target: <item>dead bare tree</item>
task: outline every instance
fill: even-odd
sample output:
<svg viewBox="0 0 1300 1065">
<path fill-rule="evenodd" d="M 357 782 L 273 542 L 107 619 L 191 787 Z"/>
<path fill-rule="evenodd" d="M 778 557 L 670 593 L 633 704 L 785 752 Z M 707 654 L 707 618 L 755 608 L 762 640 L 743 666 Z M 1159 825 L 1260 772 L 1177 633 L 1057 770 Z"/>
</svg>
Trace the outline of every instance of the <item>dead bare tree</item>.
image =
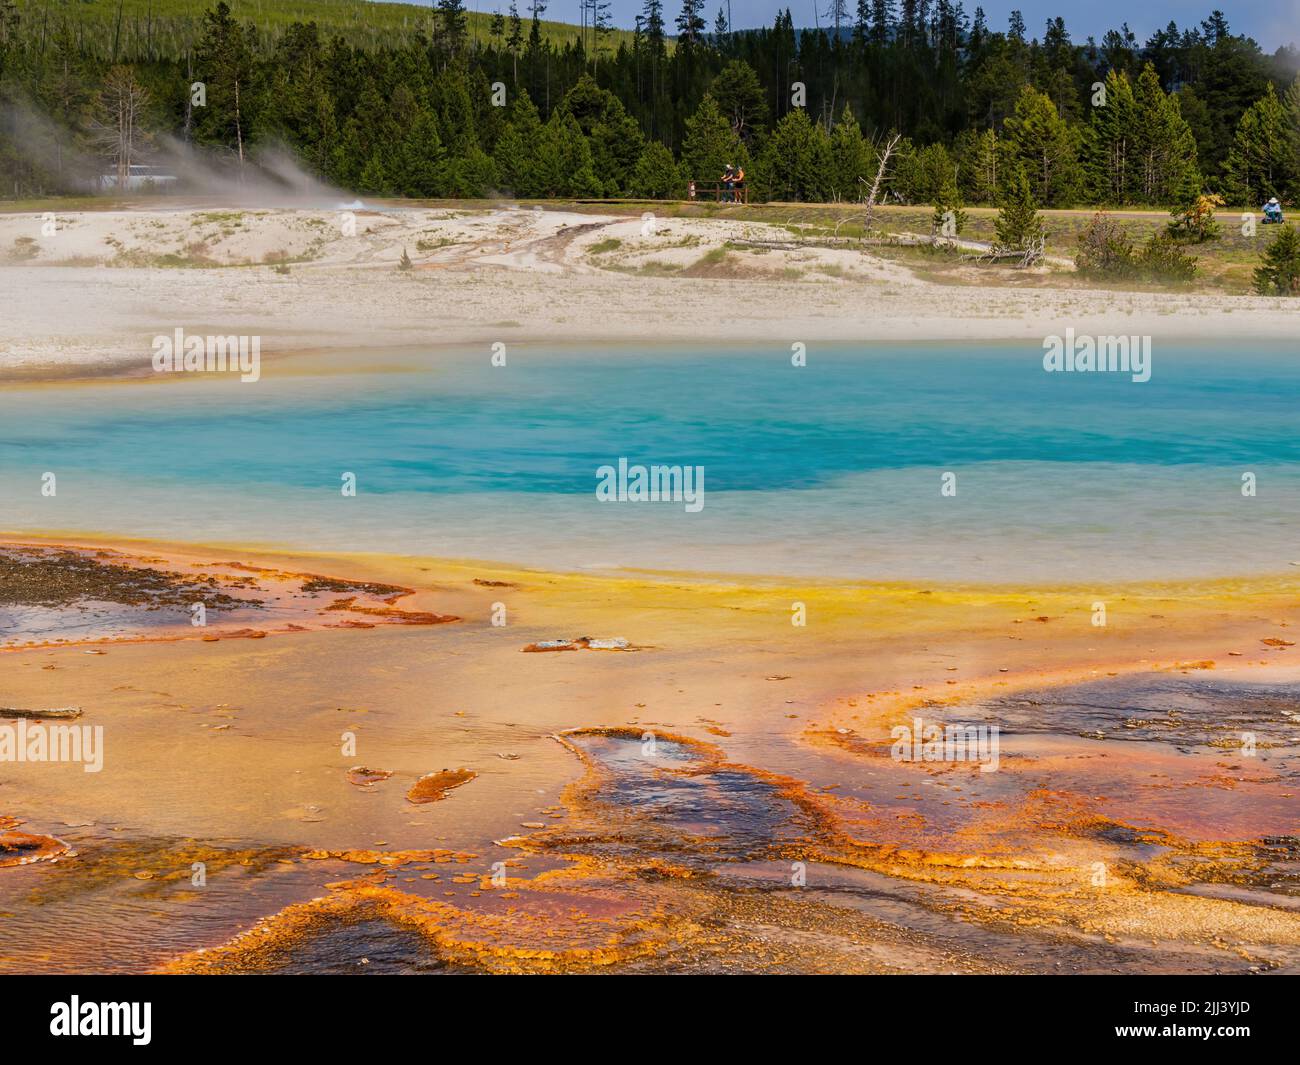
<svg viewBox="0 0 1300 1065">
<path fill-rule="evenodd" d="M 118 192 L 126 189 L 133 159 L 137 150 L 146 139 L 143 116 L 149 101 L 149 93 L 135 78 L 133 71 L 129 67 L 117 66 L 109 71 L 100 94 L 99 107 L 100 114 L 92 123 L 92 137 L 103 153 L 114 162 Z"/>
<path fill-rule="evenodd" d="M 896 133 L 886 141 L 880 154 L 877 172 L 865 202 L 867 210 L 864 228 L 864 234 L 868 233 L 873 225 L 874 211 L 877 204 L 881 186 L 887 174 L 890 160 L 896 149 L 901 139 L 901 134 Z M 859 181 L 865 182 L 860 176 Z"/>
<path fill-rule="evenodd" d="M 993 243 L 986 252 L 974 257 L 978 262 L 991 263 L 1010 260 L 1013 266 L 1020 268 L 1028 268 L 1038 265 L 1045 257 L 1045 234 L 1039 234 L 1029 238 L 1022 246 L 1006 247 Z"/>
</svg>

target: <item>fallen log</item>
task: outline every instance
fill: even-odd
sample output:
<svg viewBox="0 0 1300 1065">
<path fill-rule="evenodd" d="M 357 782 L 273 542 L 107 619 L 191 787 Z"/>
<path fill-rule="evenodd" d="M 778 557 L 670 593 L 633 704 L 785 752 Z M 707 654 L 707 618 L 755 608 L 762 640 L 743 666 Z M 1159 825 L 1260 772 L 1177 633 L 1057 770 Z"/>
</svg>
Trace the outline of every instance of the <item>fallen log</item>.
<svg viewBox="0 0 1300 1065">
<path fill-rule="evenodd" d="M 79 707 L 48 708 L 44 709 L 8 708 L 0 707 L 0 718 L 40 718 L 73 719 L 81 716 L 83 712 Z"/>
</svg>

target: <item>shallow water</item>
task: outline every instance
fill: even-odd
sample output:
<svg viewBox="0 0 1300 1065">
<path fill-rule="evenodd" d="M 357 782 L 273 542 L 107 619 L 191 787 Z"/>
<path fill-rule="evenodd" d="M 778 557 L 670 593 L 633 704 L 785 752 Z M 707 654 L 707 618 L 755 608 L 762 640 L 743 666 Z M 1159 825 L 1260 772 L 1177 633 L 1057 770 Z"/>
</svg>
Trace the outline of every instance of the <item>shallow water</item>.
<svg viewBox="0 0 1300 1065">
<path fill-rule="evenodd" d="M 1045 374 L 1040 345 L 813 347 L 807 367 L 793 368 L 787 349 L 559 351 L 517 346 L 505 368 L 491 368 L 485 348 L 269 360 L 255 385 L 201 375 L 157 381 L 11 389 L 0 395 L 0 492 L 7 500 L 4 524 L 14 530 L 64 529 L 205 542 L 248 542 L 445 557 L 483 558 L 557 568 L 634 567 L 853 577 L 990 581 L 1147 578 L 1276 572 L 1298 560 L 1292 523 L 1300 507 L 1300 366 L 1285 347 L 1210 348 L 1156 342 L 1151 381 L 1135 384 L 1124 374 Z M 603 503 L 596 500 L 597 469 L 624 456 L 631 463 L 703 466 L 705 508 L 688 514 L 683 503 Z M 58 475 L 56 497 L 39 494 L 44 471 Z M 357 475 L 356 498 L 339 493 L 344 472 Z M 944 472 L 956 473 L 956 496 L 940 494 Z M 1257 496 L 1242 496 L 1242 473 L 1257 477 Z"/>
<path fill-rule="evenodd" d="M 900 764 L 875 747 L 828 748 L 757 733 L 690 743 L 649 726 L 569 732 L 563 740 L 511 738 L 527 775 L 497 803 L 481 802 L 482 777 L 414 815 L 403 797 L 409 772 L 366 790 L 349 784 L 315 816 L 274 817 L 255 788 L 233 805 L 226 793 L 204 816 L 231 829 L 261 823 L 283 842 L 233 835 L 216 842 L 152 835 L 115 817 L 96 824 L 42 821 L 74 847 L 77 857 L 0 875 L 0 971 L 148 970 L 192 949 L 226 943 L 257 919 L 322 896 L 357 900 L 280 936 L 273 921 L 254 947 L 221 959 L 221 972 L 412 973 L 589 969 L 590 963 L 531 960 L 538 947 L 561 948 L 571 939 L 601 943 L 625 922 L 659 912 L 664 923 L 635 932 L 633 949 L 599 967 L 604 971 L 846 971 L 1211 972 L 1300 965 L 1300 946 L 1265 941 L 1241 955 L 1192 937 L 1168 937 L 1163 926 L 1107 939 L 1073 930 L 1093 912 L 1081 878 L 1096 858 L 1127 878 L 1157 877 L 1158 890 L 1136 902 L 1143 907 L 1172 894 L 1234 901 L 1260 913 L 1300 913 L 1297 738 L 1283 723 L 1298 694 L 1294 686 L 1241 685 L 1216 678 L 1145 676 L 947 707 L 945 720 L 998 722 L 1007 729 L 999 771 L 982 775 L 976 766 Z M 1225 720 L 1271 738 L 1257 761 L 1158 728 L 1122 729 L 1182 706 L 1202 724 Z M 503 736 L 468 721 L 454 759 L 492 767 Z M 405 847 L 470 847 L 450 865 L 418 859 L 385 871 L 374 855 Z M 376 847 L 351 861 L 304 854 L 292 841 L 324 828 L 342 845 Z M 399 746 L 448 753 L 453 733 L 424 715 L 422 731 L 401 733 Z M 263 748 L 302 724 L 267 720 L 259 729 Z M 158 737 L 184 763 L 196 748 L 179 732 Z M 932 861 L 945 856 L 984 855 L 988 870 Z M 567 774 L 577 790 L 563 798 L 538 784 Z M 504 858 L 511 860 L 509 892 L 487 882 Z M 202 891 L 189 883 L 194 861 L 205 862 L 209 879 Z M 296 765 L 316 765 L 312 744 L 296 743 Z M 545 870 L 572 870 L 577 876 L 546 887 Z M 466 939 L 493 947 L 480 957 L 455 948 Z M 374 737 L 367 751 L 385 765 L 394 763 Z M 368 901 L 360 884 L 380 885 L 385 894 Z M 1023 905 L 1035 919 L 1023 927 L 1013 919 Z M 519 823 L 531 816 L 547 823 L 540 831 Z M 560 772 L 538 763 L 552 751 Z M 1097 739 L 1112 725 L 1124 738 Z"/>
<path fill-rule="evenodd" d="M 1259 892 L 1300 897 L 1300 684 L 1248 684 L 1207 676 L 1144 675 L 1025 693 L 961 708 L 956 716 L 999 724 L 1004 731 L 1002 746 L 1014 772 L 1016 758 L 1025 759 L 1046 785 L 1090 796 L 1096 811 L 1136 829 L 1158 830 L 1192 842 L 1232 840 L 1252 842 L 1249 866 L 1238 879 Z"/>
<path fill-rule="evenodd" d="M 14 652 L 11 679 L 35 674 L 111 730 L 107 771 L 86 779 L 78 767 L 5 767 L 0 810 L 73 844 L 79 857 L 0 876 L 0 970 L 148 969 L 193 949 L 224 943 L 258 919 L 328 893 L 350 904 L 230 967 L 235 971 L 460 971 L 531 963 L 539 942 L 601 943 L 608 929 L 637 925 L 607 963 L 621 970 L 744 971 L 1205 971 L 1300 964 L 1296 946 L 1265 920 L 1248 957 L 1179 933 L 1193 918 L 1112 940 L 1085 924 L 1095 900 L 1082 872 L 1096 859 L 1159 899 L 1230 899 L 1272 919 L 1297 912 L 1297 686 L 1229 684 L 1210 674 L 1130 678 L 943 707 L 940 717 L 1002 727 L 1001 770 L 897 763 L 877 734 L 812 741 L 804 730 L 831 700 L 868 682 L 834 658 L 906 650 L 907 634 L 865 629 L 824 660 L 793 643 L 782 602 L 782 634 L 730 627 L 727 602 L 715 633 L 697 624 L 636 654 L 518 654 L 526 642 L 581 633 L 527 617 L 503 631 L 466 612 L 466 624 L 402 632 L 298 632 L 248 648 L 227 640 L 188 649 L 118 646 L 88 659 L 73 649 Z M 814 350 L 809 368 L 795 370 L 778 344 L 773 351 L 567 353 L 512 348 L 508 369 L 489 369 L 485 352 L 458 350 L 274 362 L 257 386 L 205 379 L 16 389 L 0 395 L 0 484 L 6 527 L 508 560 L 550 568 L 628 566 L 862 577 L 1032 581 L 1278 572 L 1295 558 L 1294 515 L 1300 511 L 1299 368 L 1279 351 L 1158 350 L 1152 382 L 1043 375 L 1037 348 Z M 707 505 L 598 503 L 595 468 L 619 459 L 704 465 Z M 142 611 L 95 604 L 0 610 L 0 643 L 127 633 Z M 258 577 L 262 621 L 335 625 L 333 586 L 315 599 L 292 577 Z M 474 857 L 388 872 L 356 859 L 303 857 L 302 847 L 388 851 L 452 846 Z M 439 802 L 413 809 L 404 796 L 420 775 L 463 765 L 480 775 Z M 570 733 L 566 750 L 552 732 L 651 719 L 717 748 L 659 736 L 652 761 L 636 728 Z M 501 956 L 468 958 L 434 933 L 456 922 L 500 945 Z M 634 599 L 625 613 L 606 603 L 599 635 L 638 637 L 651 620 Z M 483 885 L 502 855 L 519 857 L 517 894 Z M 195 845 L 214 869 L 205 893 L 186 886 Z M 359 763 L 394 774 L 361 789 L 346 774 Z M 964 651 L 963 666 L 992 669 L 987 644 Z M 43 471 L 58 472 L 58 496 L 38 494 Z M 342 471 L 357 473 L 358 497 L 339 495 Z M 382 881 L 384 896 L 328 884 Z M 942 471 L 958 473 L 957 497 L 939 494 Z M 1243 471 L 1259 475 L 1259 497 L 1241 496 Z M 564 797 L 586 768 L 594 777 L 578 799 Z M 339 752 L 342 733 L 360 734 L 357 754 Z M 1255 759 L 1238 749 L 1245 731 L 1260 741 Z M 1027 929 L 998 922 L 1024 905 Z M 789 883 L 795 861 L 809 873 L 805 887 Z M 579 874 L 539 886 L 541 871 Z M 454 589 L 430 587 L 431 608 Z M 809 678 L 827 661 L 835 679 Z"/>
</svg>

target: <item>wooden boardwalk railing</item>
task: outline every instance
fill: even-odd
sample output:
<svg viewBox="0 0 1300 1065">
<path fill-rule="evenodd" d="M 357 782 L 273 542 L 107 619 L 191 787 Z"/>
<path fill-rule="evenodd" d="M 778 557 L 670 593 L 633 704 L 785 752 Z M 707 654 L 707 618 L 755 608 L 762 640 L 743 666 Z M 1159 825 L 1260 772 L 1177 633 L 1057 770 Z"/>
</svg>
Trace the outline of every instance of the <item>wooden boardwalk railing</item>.
<svg viewBox="0 0 1300 1065">
<path fill-rule="evenodd" d="M 722 183 L 707 183 L 692 181 L 688 183 L 687 196 L 688 200 L 700 200 L 718 202 L 730 202 L 740 204 L 748 204 L 748 191 L 745 183 L 728 188 Z"/>
</svg>

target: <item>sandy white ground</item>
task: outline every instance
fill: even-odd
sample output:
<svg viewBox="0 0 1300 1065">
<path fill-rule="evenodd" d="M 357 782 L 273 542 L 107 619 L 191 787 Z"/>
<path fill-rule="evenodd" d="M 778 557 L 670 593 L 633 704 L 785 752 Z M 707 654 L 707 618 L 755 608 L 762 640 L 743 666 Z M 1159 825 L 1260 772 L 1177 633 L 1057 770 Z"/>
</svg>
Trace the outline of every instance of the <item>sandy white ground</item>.
<svg viewBox="0 0 1300 1065">
<path fill-rule="evenodd" d="M 697 219 L 659 219 L 649 230 L 639 214 L 621 217 L 506 207 L 490 211 L 413 208 L 377 211 L 185 208 L 57 213 L 53 232 L 47 215 L 0 214 L 0 372 L 147 370 L 152 337 L 175 330 L 261 335 L 264 355 L 298 350 L 460 342 L 751 341 L 787 348 L 792 342 L 1033 338 L 1064 330 L 1233 340 L 1297 335 L 1300 301 L 1222 295 L 1127 293 L 1044 286 L 941 285 L 920 279 L 904 266 L 857 250 L 815 249 L 748 251 L 726 246 L 738 238 L 783 235 L 782 229 L 758 223 Z M 415 268 L 397 268 L 405 250 Z"/>
</svg>

